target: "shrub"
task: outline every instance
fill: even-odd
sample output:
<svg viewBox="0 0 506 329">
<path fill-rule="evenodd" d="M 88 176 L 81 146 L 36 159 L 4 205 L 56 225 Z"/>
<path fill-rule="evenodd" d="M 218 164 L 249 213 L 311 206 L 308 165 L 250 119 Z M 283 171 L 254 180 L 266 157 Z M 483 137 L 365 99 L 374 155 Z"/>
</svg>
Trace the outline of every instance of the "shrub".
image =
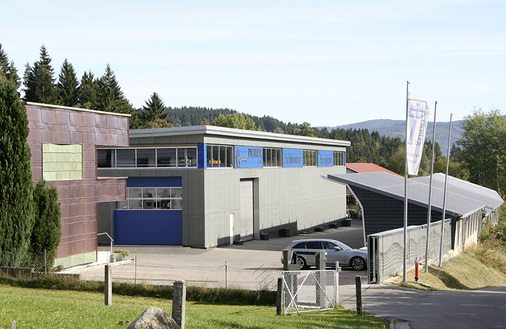
<svg viewBox="0 0 506 329">
<path fill-rule="evenodd" d="M 35 221 L 31 235 L 29 252 L 33 255 L 45 255 L 47 267 L 44 269 L 48 271 L 52 269 L 57 249 L 60 243 L 61 237 L 61 217 L 60 204 L 58 201 L 58 194 L 56 188 L 52 186 L 46 187 L 45 181 L 41 180 L 36 186 L 33 194 L 35 209 Z M 40 267 L 35 270 L 44 270 Z"/>
</svg>

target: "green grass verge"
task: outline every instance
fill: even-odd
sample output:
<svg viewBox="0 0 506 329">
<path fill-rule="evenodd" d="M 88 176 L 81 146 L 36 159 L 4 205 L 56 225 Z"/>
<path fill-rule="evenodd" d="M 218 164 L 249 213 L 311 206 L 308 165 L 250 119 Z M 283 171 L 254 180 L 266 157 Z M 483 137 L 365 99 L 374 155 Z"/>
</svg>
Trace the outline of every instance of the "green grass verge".
<svg viewBox="0 0 506 329">
<path fill-rule="evenodd" d="M 187 289 L 187 300 L 198 302 L 235 305 L 263 305 L 272 306 L 276 304 L 276 293 L 271 291 L 254 291 L 234 289 L 197 287 L 188 286 Z M 15 278 L 5 275 L 0 274 L 0 283 L 13 286 L 28 288 L 35 288 L 59 290 L 67 290 L 97 292 L 102 293 L 104 290 L 104 283 L 95 281 L 82 281 L 67 277 L 58 275 L 51 275 L 34 278 L 19 277 Z M 118 295 L 141 297 L 147 297 L 168 299 L 172 298 L 173 287 L 160 285 L 156 286 L 143 284 L 123 283 L 113 282 L 113 292 Z"/>
<path fill-rule="evenodd" d="M 132 321 L 136 318 L 148 307 L 158 307 L 171 314 L 171 300 L 157 298 L 133 297 L 113 295 L 113 304 L 105 307 L 103 293 L 40 289 L 31 289 L 4 285 L 0 285 L 0 328 L 10 328 L 11 322 L 16 321 L 18 328 L 126 328 L 120 321 Z M 276 308 L 271 306 L 215 305 L 204 303 L 188 302 L 186 310 L 186 328 L 207 328 L 240 328 L 244 329 L 277 328 L 289 329 L 294 328 L 384 328 L 388 326 L 382 319 L 371 315 L 357 316 L 354 312 L 340 308 L 329 311 L 306 313 L 301 315 L 281 316 L 276 316 Z"/>
</svg>

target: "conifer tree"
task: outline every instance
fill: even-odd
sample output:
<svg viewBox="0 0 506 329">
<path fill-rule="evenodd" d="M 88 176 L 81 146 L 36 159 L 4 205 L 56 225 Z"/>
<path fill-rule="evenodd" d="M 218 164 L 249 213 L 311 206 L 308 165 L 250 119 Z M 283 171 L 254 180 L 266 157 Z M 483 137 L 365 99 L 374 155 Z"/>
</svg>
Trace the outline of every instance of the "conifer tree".
<svg viewBox="0 0 506 329">
<path fill-rule="evenodd" d="M 30 237 L 34 219 L 33 210 L 33 183 L 31 171 L 31 159 L 30 150 L 27 140 L 29 132 L 27 114 L 24 106 L 19 99 L 15 83 L 9 82 L 4 78 L 0 78 L 0 201 L 0 250 L 3 254 L 2 261 L 4 265 L 19 265 L 20 260 L 25 254 L 30 244 Z"/>
<path fill-rule="evenodd" d="M 36 186 L 33 194 L 35 207 L 34 212 L 35 219 L 30 241 L 31 242 L 29 250 L 34 257 L 46 256 L 46 263 L 49 267 L 45 270 L 51 270 L 61 238 L 61 217 L 60 204 L 58 201 L 58 194 L 55 186 L 46 186 L 45 180 L 41 180 Z"/>
<path fill-rule="evenodd" d="M 143 108 L 139 110 L 139 116 L 143 123 L 154 121 L 158 119 L 162 119 L 166 120 L 168 113 L 167 109 L 163 101 L 158 94 L 155 91 L 145 103 L 146 104 Z"/>
<path fill-rule="evenodd" d="M 94 77 L 94 74 L 90 71 L 84 73 L 81 79 L 81 84 L 79 90 L 79 97 L 78 102 L 80 106 L 88 109 L 97 109 L 97 81 Z"/>
<path fill-rule="evenodd" d="M 61 68 L 61 72 L 59 76 L 59 80 L 56 86 L 58 97 L 58 103 L 65 106 L 74 106 L 78 103 L 79 91 L 79 83 L 73 66 L 66 58 L 63 63 Z"/>
<path fill-rule="evenodd" d="M 14 65 L 14 61 L 9 61 L 7 54 L 3 51 L 2 44 L 0 44 L 0 77 L 2 77 L 9 81 L 15 83 L 17 88 L 21 87 L 20 86 L 20 79 L 18 75 L 17 70 Z"/>
<path fill-rule="evenodd" d="M 50 104 L 55 104 L 57 98 L 54 80 L 54 71 L 51 65 L 51 59 L 48 54 L 46 47 L 43 44 L 40 51 L 40 59 L 31 67 L 27 62 L 24 76 L 25 94 L 25 100 L 35 102 Z"/>
<path fill-rule="evenodd" d="M 103 76 L 98 80 L 97 87 L 97 109 L 101 111 L 113 112 L 122 113 L 132 114 L 134 111 L 132 106 L 125 97 L 122 91 L 114 73 L 109 64 L 106 66 L 106 70 Z"/>
</svg>

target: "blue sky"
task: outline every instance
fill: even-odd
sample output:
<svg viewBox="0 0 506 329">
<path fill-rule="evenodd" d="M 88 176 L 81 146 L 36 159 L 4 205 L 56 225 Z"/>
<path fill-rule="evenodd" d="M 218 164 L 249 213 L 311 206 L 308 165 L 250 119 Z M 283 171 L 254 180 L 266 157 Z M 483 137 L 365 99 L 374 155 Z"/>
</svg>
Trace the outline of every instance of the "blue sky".
<svg viewBox="0 0 506 329">
<path fill-rule="evenodd" d="M 366 1 L 273 1 L 224 0 L 220 1 L 30 1 L 4 1 L 0 15 L 0 42 L 22 77 L 26 63 L 32 64 L 39 59 L 40 46 L 44 44 L 48 50 L 57 77 L 65 57 L 74 65 L 79 77 L 90 69 L 97 77 L 102 75 L 107 64 L 111 65 L 125 95 L 135 107 L 141 107 L 153 92 L 158 92 L 168 107 L 199 106 L 215 108 L 228 108 L 258 116 L 268 115 L 286 122 L 308 122 L 313 126 L 334 126 L 373 119 L 405 119 L 406 81 L 410 81 L 410 98 L 426 100 L 433 111 L 434 101 L 438 102 L 438 121 L 448 121 L 452 112 L 456 121 L 480 108 L 487 111 L 495 107 L 506 113 L 506 2 L 484 0 Z"/>
</svg>

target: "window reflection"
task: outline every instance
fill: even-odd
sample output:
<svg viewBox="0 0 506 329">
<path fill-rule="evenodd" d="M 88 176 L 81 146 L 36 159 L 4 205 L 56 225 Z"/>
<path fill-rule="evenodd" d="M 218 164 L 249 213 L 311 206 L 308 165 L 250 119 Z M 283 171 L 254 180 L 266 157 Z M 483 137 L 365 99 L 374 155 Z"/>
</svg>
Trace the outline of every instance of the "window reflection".
<svg viewBox="0 0 506 329">
<path fill-rule="evenodd" d="M 170 210 L 182 210 L 182 187 L 127 187 L 127 201 L 120 201 L 116 203 L 116 209 L 121 210 L 131 209 L 138 210 L 146 209 L 147 210 L 153 209 Z"/>
</svg>

